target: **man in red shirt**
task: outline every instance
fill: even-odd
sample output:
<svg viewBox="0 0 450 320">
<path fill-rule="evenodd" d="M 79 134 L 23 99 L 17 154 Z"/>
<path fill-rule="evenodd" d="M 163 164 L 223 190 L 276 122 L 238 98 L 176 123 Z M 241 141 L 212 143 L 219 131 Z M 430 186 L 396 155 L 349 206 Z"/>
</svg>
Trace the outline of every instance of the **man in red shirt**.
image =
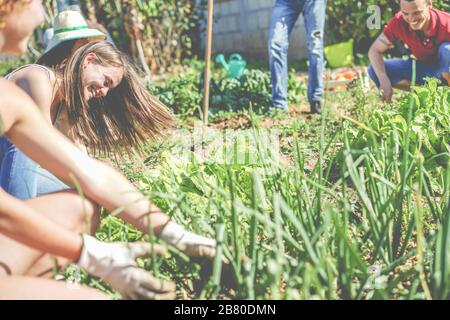
<svg viewBox="0 0 450 320">
<path fill-rule="evenodd" d="M 409 49 L 416 60 L 416 84 L 423 84 L 425 77 L 436 77 L 445 85 L 450 84 L 450 14 L 443 11 L 437 10 L 432 7 L 432 0 L 400 0 L 400 11 L 395 15 L 372 45 L 369 51 L 369 58 L 371 62 L 369 69 L 369 75 L 382 92 L 382 98 L 388 102 L 392 99 L 393 87 L 398 89 L 409 90 L 412 77 L 412 59 L 383 59 L 384 52 L 393 47 L 393 43 L 398 40 L 404 43 Z"/>
</svg>

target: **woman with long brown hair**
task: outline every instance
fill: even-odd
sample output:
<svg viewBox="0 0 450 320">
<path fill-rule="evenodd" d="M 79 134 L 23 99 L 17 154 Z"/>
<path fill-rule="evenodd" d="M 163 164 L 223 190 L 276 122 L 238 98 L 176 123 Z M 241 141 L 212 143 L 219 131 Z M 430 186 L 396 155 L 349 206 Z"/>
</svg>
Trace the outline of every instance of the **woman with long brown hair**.
<svg viewBox="0 0 450 320">
<path fill-rule="evenodd" d="M 75 11 L 63 11 L 54 19 L 55 35 L 51 40 L 45 53 L 36 64 L 23 66 L 5 77 L 25 90 L 36 103 L 47 120 L 77 145 L 95 154 L 99 151 L 108 155 L 128 152 L 133 148 L 139 149 L 141 145 L 157 139 L 168 133 L 172 126 L 173 118 L 170 112 L 165 106 L 152 96 L 141 82 L 138 74 L 129 59 L 108 41 L 94 41 L 103 38 L 100 32 L 89 28 L 79 12 Z M 39 168 L 13 145 L 3 138 L 0 142 L 0 185 L 9 193 L 23 200 L 67 188 L 44 170 Z"/>
</svg>

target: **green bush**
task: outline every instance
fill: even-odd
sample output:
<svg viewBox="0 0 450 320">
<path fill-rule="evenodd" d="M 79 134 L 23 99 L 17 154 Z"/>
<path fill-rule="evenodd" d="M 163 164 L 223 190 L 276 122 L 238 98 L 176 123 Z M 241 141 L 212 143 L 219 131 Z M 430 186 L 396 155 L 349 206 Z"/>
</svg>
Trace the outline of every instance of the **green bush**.
<svg viewBox="0 0 450 320">
<path fill-rule="evenodd" d="M 0 77 L 3 77 L 19 67 L 33 62 L 33 57 L 27 55 L 19 59 L 13 58 L 8 58 L 0 60 Z"/>
<path fill-rule="evenodd" d="M 193 0 L 161 0 L 145 1 L 137 0 L 111 1 L 102 0 L 98 1 L 81 1 L 88 17 L 99 22 L 105 26 L 111 34 L 115 42 L 122 48 L 126 48 L 136 58 L 138 54 L 135 41 L 140 40 L 146 56 L 146 61 L 153 73 L 162 73 L 168 70 L 171 66 L 180 64 L 182 59 L 191 56 L 199 46 L 201 22 L 203 15 L 204 0 L 199 1 Z"/>
<path fill-rule="evenodd" d="M 221 75 L 221 72 L 217 72 L 218 76 L 211 80 L 210 103 L 210 108 L 228 111 L 234 111 L 251 108 L 256 111 L 266 111 L 271 105 L 271 85 L 269 72 L 256 69 L 250 69 L 245 71 L 242 77 L 238 79 L 227 78 Z M 173 109 L 175 113 L 182 115 L 192 115 L 202 106 L 204 85 L 203 78 L 203 74 L 197 69 L 191 69 L 190 71 L 173 79 L 169 80 L 163 85 L 154 86 L 150 88 L 151 93 L 155 95 L 164 103 Z M 288 98 L 290 103 L 299 103 L 306 95 L 306 84 L 294 80 L 293 75 L 293 71 L 289 74 L 288 91 Z"/>
<path fill-rule="evenodd" d="M 161 86 L 153 86 L 149 88 L 150 92 L 154 95 L 157 96 L 160 101 L 170 107 L 177 114 L 184 116 L 194 115 L 194 113 L 200 106 L 203 98 L 199 89 L 199 77 L 197 72 L 190 72 L 189 73 L 183 74 L 171 80 L 167 81 L 167 83 Z"/>
</svg>

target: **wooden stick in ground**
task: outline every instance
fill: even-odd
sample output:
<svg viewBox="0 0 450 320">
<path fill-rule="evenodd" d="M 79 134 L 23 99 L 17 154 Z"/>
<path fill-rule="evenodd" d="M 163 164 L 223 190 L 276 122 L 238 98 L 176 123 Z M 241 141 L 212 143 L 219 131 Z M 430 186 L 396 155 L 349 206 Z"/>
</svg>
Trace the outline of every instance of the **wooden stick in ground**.
<svg viewBox="0 0 450 320">
<path fill-rule="evenodd" d="M 140 39 L 136 39 L 136 42 L 135 42 L 139 59 L 144 71 L 146 75 L 146 79 L 151 82 L 151 72 L 146 62 L 144 50 Z"/>
<path fill-rule="evenodd" d="M 209 96 L 210 82 L 211 75 L 210 66 L 211 56 L 212 38 L 213 16 L 213 0 L 208 0 L 208 10 L 207 29 L 207 33 L 205 51 L 205 67 L 204 90 L 204 100 L 203 117 L 203 121 L 205 125 L 208 123 Z"/>
</svg>

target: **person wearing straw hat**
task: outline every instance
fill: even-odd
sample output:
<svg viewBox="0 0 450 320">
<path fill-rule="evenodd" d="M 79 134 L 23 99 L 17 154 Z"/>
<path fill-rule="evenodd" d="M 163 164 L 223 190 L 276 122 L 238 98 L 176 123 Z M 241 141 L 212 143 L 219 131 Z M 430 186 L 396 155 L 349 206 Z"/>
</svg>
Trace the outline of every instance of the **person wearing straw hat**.
<svg viewBox="0 0 450 320">
<path fill-rule="evenodd" d="M 66 26 L 70 23 L 81 25 L 83 29 L 83 32 L 76 35 L 76 39 L 87 39 L 96 40 L 94 39 L 103 40 L 105 37 L 108 42 L 114 43 L 113 39 L 106 28 L 102 25 L 97 22 L 89 20 L 86 20 L 81 16 L 81 10 L 78 5 L 70 5 L 64 10 L 57 10 L 64 13 L 58 17 L 61 19 L 73 20 L 72 22 L 59 22 Z M 45 30 L 43 38 L 43 42 L 47 49 L 51 50 L 51 45 L 49 43 L 55 33 L 53 26 Z M 78 16 L 74 11 L 80 13 Z M 74 21 L 74 20 L 78 20 L 78 23 Z M 60 39 L 59 39 L 58 43 L 61 43 Z M 88 28 L 83 25 L 86 24 Z M 71 36 L 75 36 L 72 33 Z M 65 33 L 60 31 L 58 32 Z M 59 35 L 58 38 L 61 38 Z"/>
<path fill-rule="evenodd" d="M 63 11 L 58 14 L 54 20 L 53 27 L 53 36 L 50 40 L 45 50 L 46 53 L 50 51 L 62 43 L 71 40 L 82 40 L 86 43 L 90 41 L 101 40 L 106 39 L 106 35 L 99 30 L 90 28 L 80 12 L 73 10 L 66 11 Z"/>
<path fill-rule="evenodd" d="M 135 257 L 149 253 L 151 248 L 150 244 L 142 243 L 124 244 L 114 243 L 103 243 L 86 234 L 80 236 L 77 232 L 85 232 L 83 220 L 93 217 L 96 205 L 89 200 L 83 199 L 74 192 L 62 192 L 22 202 L 10 196 L 0 188 L 0 299 L 105 299 L 109 297 L 98 290 L 84 287 L 69 287 L 64 283 L 42 278 L 47 268 L 52 268 L 53 258 L 45 253 L 69 259 L 95 276 L 99 276 L 122 294 L 124 298 L 170 299 L 175 297 L 175 288 L 174 283 L 156 279 L 149 273 L 137 267 Z M 106 207 L 117 207 L 134 200 L 123 198 L 124 187 L 133 192 L 133 187 L 115 171 L 83 154 L 53 128 L 45 123 L 34 103 L 25 93 L 10 82 L 0 79 L 0 92 L 7 93 L 0 101 L 0 137 L 4 134 L 15 142 L 28 154 L 64 179 L 69 180 L 71 174 L 78 178 L 87 195 Z M 27 43 L 32 31 L 43 19 L 42 1 L 34 0 L 19 3 L 11 0 L 0 0 L 0 53 L 20 54 L 26 51 Z M 106 189 L 94 186 L 104 179 Z M 154 247 L 158 254 L 164 251 L 159 247 Z M 22 19 L 28 22 L 19 24 L 14 22 Z M 87 169 L 93 166 L 97 169 L 91 172 Z"/>
<path fill-rule="evenodd" d="M 149 252 L 147 245 L 104 244 L 86 235 L 80 236 L 74 233 L 72 228 L 67 226 L 76 217 L 71 215 L 78 209 L 78 228 L 82 228 L 84 219 L 92 215 L 96 207 L 88 200 L 83 200 L 72 192 L 60 192 L 43 197 L 34 198 L 24 203 L 10 196 L 0 188 L 0 232 L 8 237 L 0 236 L 0 298 L 74 298 L 75 291 L 69 292 L 56 283 L 34 278 L 37 273 L 29 274 L 36 264 L 43 268 L 51 267 L 52 261 L 45 252 L 72 259 L 93 275 L 101 277 L 127 298 L 174 298 L 174 284 L 157 280 L 144 271 L 139 271 L 133 259 L 137 256 Z M 47 100 L 35 92 L 48 89 L 44 86 L 39 88 L 32 87 L 25 93 L 14 85 L 15 79 L 10 77 L 10 81 L 0 80 L 0 91 L 9 93 L 0 102 L 0 126 L 3 133 L 33 158 L 65 181 L 72 181 L 74 176 L 88 198 L 111 211 L 122 207 L 119 216 L 145 233 L 151 225 L 155 234 L 164 241 L 191 256 L 212 258 L 215 254 L 215 241 L 192 233 L 173 222 L 138 191 L 133 186 L 126 178 L 108 166 L 85 155 L 52 127 L 48 125 L 38 112 Z M 25 51 L 27 39 L 32 30 L 31 24 L 14 24 L 10 28 L 6 19 L 7 28 L 0 30 L 0 51 L 17 53 Z M 43 71 L 35 77 L 45 83 L 57 79 L 51 85 L 58 88 L 58 74 L 49 74 L 39 66 L 30 70 Z M 42 5 L 40 1 L 32 0 L 30 4 L 24 4 L 23 17 L 30 15 Z M 9 0 L 0 0 L 0 5 L 7 3 L 14 14 L 20 6 Z M 26 83 L 33 85 L 34 78 L 28 78 L 23 74 L 22 82 L 15 82 L 22 85 Z M 87 52 L 79 57 L 84 63 L 81 68 L 90 64 Z M 0 22 L 10 13 L 0 6 Z M 85 298 L 93 298 L 94 294 L 83 291 Z M 90 65 L 91 72 L 100 68 Z M 58 89 L 51 98 L 58 96 Z M 19 277 L 28 274 L 32 277 Z M 90 98 L 88 94 L 81 97 Z M 24 247 L 21 243 L 33 248 Z"/>
<path fill-rule="evenodd" d="M 68 186 L 61 182 L 45 170 L 39 168 L 37 164 L 27 157 L 17 148 L 5 138 L 0 138 L 0 174 L 0 185 L 11 194 L 16 197 L 23 200 L 36 196 L 50 193 L 61 190 L 68 189 Z M 55 17 L 52 30 L 53 35 L 49 38 L 45 53 L 57 54 L 61 49 L 69 47 L 71 51 L 91 41 L 104 40 L 106 36 L 98 30 L 89 28 L 80 12 L 73 10 L 68 10 L 60 13 Z M 40 87 L 46 83 L 39 80 L 48 80 L 52 83 L 56 83 L 56 77 L 53 71 L 40 63 L 23 66 L 6 76 L 5 79 L 10 80 L 16 79 L 15 82 L 21 82 L 22 86 L 26 85 L 25 91 L 34 91 L 34 99 L 39 101 L 38 105 L 43 111 L 48 110 L 52 111 L 52 106 L 48 106 L 49 97 L 45 95 L 50 93 L 50 91 Z M 58 106 L 52 124 L 57 124 L 61 114 L 61 108 Z M 39 79 L 44 72 L 47 76 L 43 79 Z M 69 52 L 62 57 L 65 59 Z"/>
<path fill-rule="evenodd" d="M 139 150 L 142 145 L 165 136 L 173 126 L 173 115 L 165 106 L 149 93 L 140 80 L 137 72 L 126 56 L 110 43 L 105 41 L 90 41 L 100 34 L 90 31 L 80 13 L 76 11 L 58 13 L 54 23 L 55 34 L 44 54 L 35 65 L 22 67 L 8 75 L 7 79 L 22 88 L 34 101 L 49 124 L 55 127 L 81 149 L 95 154 L 99 151 L 104 154 L 121 156 L 123 152 L 131 152 L 132 147 Z M 0 185 L 10 194 L 23 200 L 67 189 L 68 187 L 49 172 L 40 167 L 23 153 L 6 138 L 0 138 L 0 179 Z M 162 239 L 191 256 L 213 256 L 215 241 L 189 232 L 174 222 L 169 222 L 162 231 L 158 227 L 159 223 L 152 223 L 155 234 L 161 233 Z M 148 222 L 134 216 L 131 223 L 142 230 L 146 230 Z M 89 42 L 79 47 L 79 41 Z"/>
<path fill-rule="evenodd" d="M 107 153 L 119 153 L 141 145 L 151 139 L 162 137 L 168 132 L 172 125 L 173 117 L 166 107 L 148 93 L 146 89 L 141 83 L 137 73 L 125 55 L 110 43 L 104 41 L 105 35 L 98 30 L 89 28 L 80 12 L 74 10 L 62 11 L 55 17 L 53 25 L 54 33 L 48 44 L 44 54 L 35 64 L 23 66 L 5 77 L 20 86 L 33 98 L 49 123 L 53 125 L 85 151 L 89 148 L 94 152 L 98 150 Z M 2 163 L 0 170 L 0 185 L 9 193 L 23 200 L 69 188 L 46 171 L 40 168 L 4 137 L 0 142 L 0 159 Z"/>
</svg>

